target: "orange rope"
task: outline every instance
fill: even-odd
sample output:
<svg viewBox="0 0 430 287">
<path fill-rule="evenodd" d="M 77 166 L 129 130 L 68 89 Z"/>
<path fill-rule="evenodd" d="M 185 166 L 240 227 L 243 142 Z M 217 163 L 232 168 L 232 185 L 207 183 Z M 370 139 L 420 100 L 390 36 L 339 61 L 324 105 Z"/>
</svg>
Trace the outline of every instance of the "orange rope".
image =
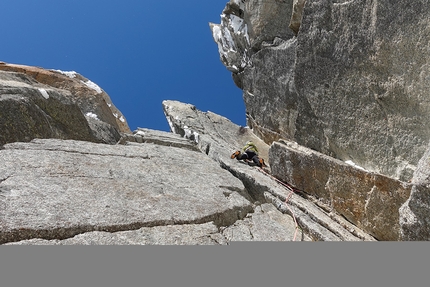
<svg viewBox="0 0 430 287">
<path fill-rule="evenodd" d="M 298 224 L 295 216 L 294 213 L 288 204 L 287 204 L 289 199 L 290 199 L 295 191 L 294 192 L 294 188 L 287 184 L 281 181 L 269 174 L 261 168 L 259 168 L 259 170 L 276 181 L 277 182 L 289 190 L 290 192 L 287 196 L 285 202 L 285 203 L 287 207 L 290 211 L 292 215 L 293 219 L 295 223 L 295 231 L 293 239 L 294 242 L 296 239 L 297 234 L 299 226 Z"/>
</svg>

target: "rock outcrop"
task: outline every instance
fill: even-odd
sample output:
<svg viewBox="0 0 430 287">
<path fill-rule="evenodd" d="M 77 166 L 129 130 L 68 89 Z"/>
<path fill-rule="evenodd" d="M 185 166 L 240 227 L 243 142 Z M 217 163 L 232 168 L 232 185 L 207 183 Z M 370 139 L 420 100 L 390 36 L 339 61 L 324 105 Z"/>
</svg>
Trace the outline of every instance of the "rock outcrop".
<svg viewBox="0 0 430 287">
<path fill-rule="evenodd" d="M 344 161 L 350 160 L 369 170 L 405 181 L 410 180 L 418 162 L 425 150 L 430 139 L 430 130 L 425 123 L 429 121 L 430 109 L 428 98 L 430 67 L 429 62 L 429 1 L 341 1 L 319 0 L 310 1 L 278 1 L 295 8 L 288 10 L 279 10 L 278 14 L 267 13 L 259 15 L 257 8 L 247 5 L 254 1 L 245 1 L 243 15 L 253 15 L 276 23 L 282 19 L 292 19 L 290 26 L 298 36 L 291 36 L 287 33 L 276 35 L 267 34 L 266 42 L 272 45 L 263 45 L 249 56 L 247 64 L 233 74 L 236 83 L 242 89 L 248 115 L 248 124 L 268 143 L 281 138 L 295 141 L 299 144 Z M 218 44 L 227 39 L 235 39 L 242 34 L 236 33 L 230 37 L 216 37 L 216 30 L 212 29 Z M 231 30 L 231 23 L 223 20 L 217 30 Z M 229 63 L 228 53 L 221 53 L 225 63 Z M 238 1 L 230 1 L 229 6 Z"/>
<path fill-rule="evenodd" d="M 14 143 L 5 145 L 0 155 L 4 164 L 0 169 L 0 243 L 5 244 L 226 244 L 232 241 L 273 240 L 277 241 L 292 240 L 296 229 L 293 219 L 279 211 L 270 203 L 259 203 L 252 199 L 242 182 L 197 149 L 196 144 L 178 135 L 141 128 L 134 136 L 128 135 L 127 144 L 110 145 L 71 140 L 37 139 L 27 143 Z M 297 240 L 312 240 L 306 233 L 301 232 Z"/>
<path fill-rule="evenodd" d="M 324 209 L 323 204 L 290 191 L 270 176 L 270 167 L 263 172 L 257 168 L 229 158 L 231 153 L 249 139 L 255 141 L 264 157 L 268 156 L 269 146 L 253 134 L 249 128 L 237 126 L 225 118 L 210 112 L 205 113 L 197 110 L 194 106 L 173 101 L 164 101 L 163 106 L 167 119 L 176 134 L 140 128 L 132 134 L 124 134 L 118 144 L 112 145 L 82 141 L 54 139 L 35 139 L 30 142 L 17 142 L 4 145 L 0 152 L 2 163 L 0 170 L 0 243 L 9 245 L 130 244 L 229 244 L 235 241 L 279 241 L 300 240 L 355 241 L 376 239 L 344 219 L 335 212 Z"/>
<path fill-rule="evenodd" d="M 411 193 L 412 184 L 399 181 L 383 175 L 367 171 L 362 168 L 352 164 L 343 162 L 299 145 L 296 143 L 282 140 L 272 144 L 269 152 L 269 156 L 272 175 L 317 198 L 356 226 L 370 234 L 379 240 L 392 241 L 399 240 L 401 231 L 399 221 L 399 209 L 409 197 Z"/>
<path fill-rule="evenodd" d="M 248 56 L 240 69 L 230 69 L 233 58 L 229 58 L 228 49 L 219 49 L 222 61 L 232 73 L 234 82 L 243 92 L 248 124 L 259 138 L 272 145 L 269 155 L 273 175 L 300 188 L 324 202 L 348 219 L 380 240 L 429 240 L 427 187 L 428 159 L 426 152 L 430 139 L 430 129 L 426 124 L 430 119 L 429 91 L 430 87 L 430 3 L 426 0 L 387 1 L 357 1 L 307 0 L 280 1 L 293 8 L 281 13 L 257 14 L 258 8 L 247 5 L 253 1 L 242 1 L 243 14 L 234 16 L 249 25 L 245 15 L 253 15 L 276 23 L 290 18 L 289 28 L 293 34 L 286 32 L 282 35 L 266 34 L 266 41 L 250 50 L 242 49 L 243 32 L 232 29 L 232 21 L 227 21 L 229 6 L 239 2 L 231 0 L 227 5 L 220 25 L 211 24 L 214 40 L 221 48 L 228 39 L 232 49 Z M 217 32 L 229 30 L 230 34 Z"/>
<path fill-rule="evenodd" d="M 109 96 L 99 87 L 94 83 L 75 72 L 66 72 L 50 70 L 34 67 L 0 63 L 0 145 L 18 141 L 29 141 L 35 138 L 53 138 L 81 140 L 114 144 L 121 138 L 121 133 L 131 133 L 124 116 L 112 103 Z"/>
<path fill-rule="evenodd" d="M 400 230 L 400 240 L 411 241 L 430 241 L 430 162 L 430 146 L 424 155 L 421 159 L 415 172 L 412 182 L 413 185 L 410 197 L 408 199 L 401 207 L 399 211 L 400 217 L 399 221 L 401 229 Z"/>
<path fill-rule="evenodd" d="M 290 19 L 278 15 L 291 15 L 292 11 L 292 0 L 276 0 L 272 1 L 258 0 L 232 0 L 226 4 L 226 6 L 221 15 L 222 24 L 209 23 L 212 31 L 214 39 L 218 44 L 219 51 L 221 60 L 228 69 L 234 73 L 242 72 L 244 68 L 250 65 L 251 56 L 265 45 L 267 41 L 272 42 L 275 37 L 282 38 L 292 37 L 293 33 L 288 27 Z"/>
<path fill-rule="evenodd" d="M 237 126 L 227 119 L 211 112 L 201 112 L 192 105 L 173 101 L 164 101 L 163 105 L 166 116 L 173 132 L 185 137 L 193 138 L 200 150 L 219 163 L 221 167 L 228 170 L 236 177 L 242 181 L 253 199 L 261 203 L 272 203 L 282 212 L 294 216 L 302 229 L 314 240 L 326 240 L 330 241 L 345 240 L 349 241 L 360 240 L 375 240 L 372 236 L 346 220 L 337 211 L 311 195 L 291 192 L 269 175 L 273 166 L 269 167 L 264 174 L 259 169 L 253 168 L 235 160 L 231 160 L 229 156 L 232 152 L 249 140 L 254 141 L 258 148 L 262 157 L 270 160 L 270 152 L 272 148 L 254 134 L 252 130 L 246 127 Z"/>
</svg>

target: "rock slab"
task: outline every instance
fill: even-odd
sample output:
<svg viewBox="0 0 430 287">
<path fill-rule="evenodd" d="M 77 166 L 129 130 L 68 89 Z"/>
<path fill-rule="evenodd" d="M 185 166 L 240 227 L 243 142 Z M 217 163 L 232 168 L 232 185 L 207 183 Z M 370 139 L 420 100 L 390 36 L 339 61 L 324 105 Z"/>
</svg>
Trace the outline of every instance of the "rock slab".
<svg viewBox="0 0 430 287">
<path fill-rule="evenodd" d="M 119 145 L 115 146 L 70 140 L 35 140 L 29 143 L 19 143 L 7 144 L 0 152 L 2 163 L 0 170 L 0 243 L 12 242 L 35 238 L 50 240 L 55 239 L 66 239 L 79 234 L 95 231 L 113 232 L 139 229 L 145 227 L 192 224 L 201 224 L 212 222 L 218 226 L 225 226 L 245 217 L 252 209 L 252 204 L 246 197 L 245 189 L 242 183 L 202 153 L 179 148 L 150 144 Z"/>
</svg>

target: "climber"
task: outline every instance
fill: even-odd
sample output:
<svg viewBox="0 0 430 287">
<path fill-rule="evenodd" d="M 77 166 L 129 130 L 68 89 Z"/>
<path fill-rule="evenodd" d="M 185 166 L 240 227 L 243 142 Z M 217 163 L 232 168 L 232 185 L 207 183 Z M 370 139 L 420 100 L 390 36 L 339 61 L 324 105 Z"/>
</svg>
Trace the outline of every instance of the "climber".
<svg viewBox="0 0 430 287">
<path fill-rule="evenodd" d="M 266 167 L 266 165 L 263 158 L 260 159 L 258 155 L 258 150 L 254 143 L 252 141 L 248 141 L 245 145 L 241 150 L 241 151 L 238 150 L 234 152 L 231 156 L 232 159 L 236 158 L 238 160 L 245 160 L 246 162 L 250 162 L 251 160 L 255 164 L 260 167 Z"/>
</svg>

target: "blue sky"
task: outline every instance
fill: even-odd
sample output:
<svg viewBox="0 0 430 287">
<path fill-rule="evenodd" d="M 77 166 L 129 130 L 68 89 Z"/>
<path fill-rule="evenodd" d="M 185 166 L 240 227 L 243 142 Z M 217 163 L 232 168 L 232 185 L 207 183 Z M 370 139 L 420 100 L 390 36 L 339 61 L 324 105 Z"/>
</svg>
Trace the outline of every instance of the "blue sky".
<svg viewBox="0 0 430 287">
<path fill-rule="evenodd" d="M 193 104 L 202 111 L 211 111 L 226 117 L 238 125 L 246 125 L 245 110 L 241 90 L 234 85 L 231 74 L 222 64 L 219 58 L 217 45 L 213 40 L 208 22 L 220 23 L 220 15 L 228 0 L 188 0 L 184 1 L 172 0 L 157 1 L 137 0 L 36 0 L 0 0 L 0 9 L 2 15 L 0 19 L 0 61 L 66 71 L 75 71 L 96 83 L 109 94 L 114 104 L 119 108 L 126 118 L 131 130 L 141 127 L 169 131 L 169 127 L 162 110 L 162 101 L 167 99 L 180 101 Z"/>
</svg>

